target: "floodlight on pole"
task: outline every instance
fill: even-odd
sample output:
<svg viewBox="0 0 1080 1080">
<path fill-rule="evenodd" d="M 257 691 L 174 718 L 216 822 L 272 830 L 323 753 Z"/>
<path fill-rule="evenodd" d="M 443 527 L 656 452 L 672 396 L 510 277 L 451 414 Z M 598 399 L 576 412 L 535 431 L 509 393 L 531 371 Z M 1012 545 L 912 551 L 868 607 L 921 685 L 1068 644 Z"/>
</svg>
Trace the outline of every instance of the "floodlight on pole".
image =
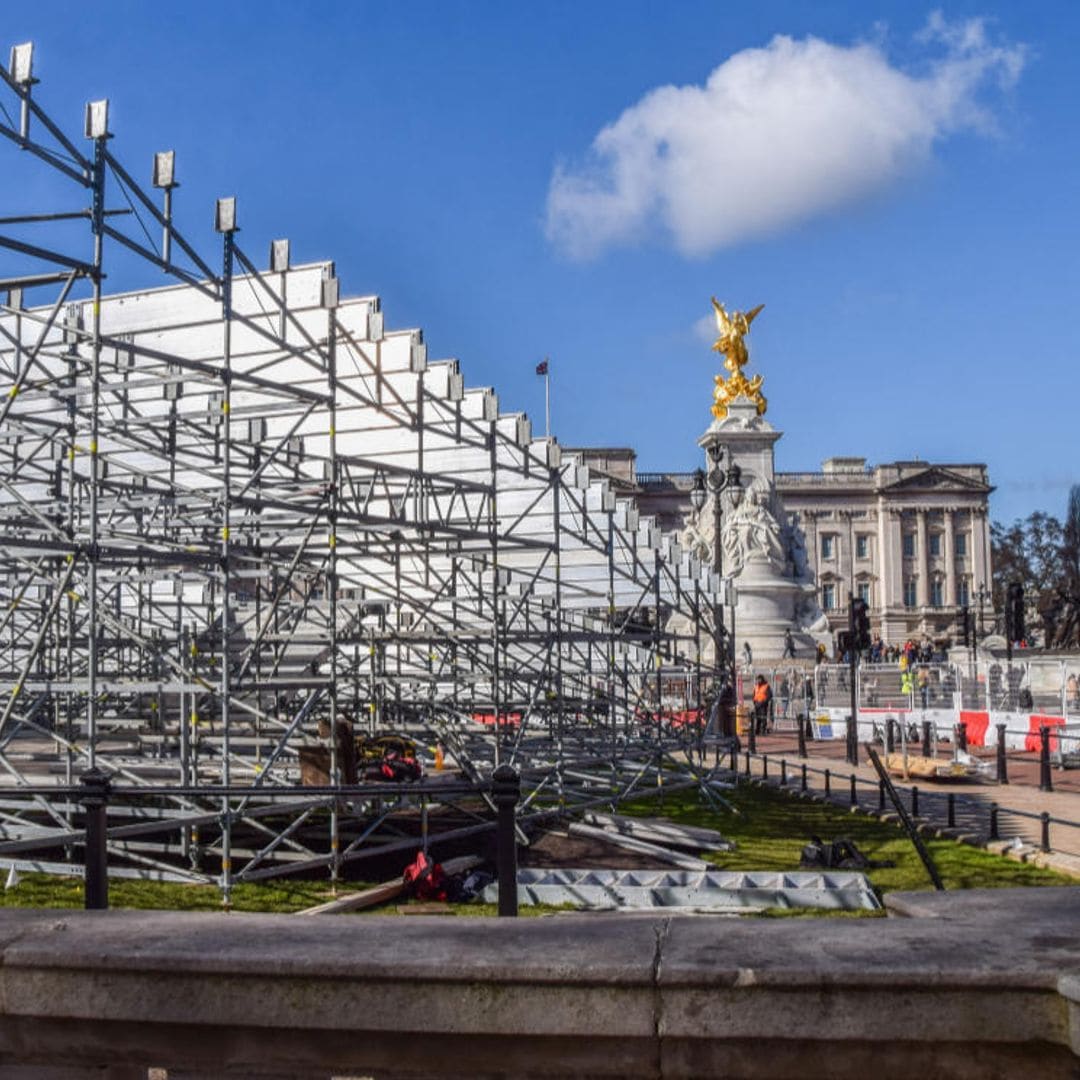
<svg viewBox="0 0 1080 1080">
<path fill-rule="evenodd" d="M 38 81 L 33 76 L 33 42 L 26 42 L 12 47 L 10 52 L 9 73 L 12 82 L 22 91 L 20 95 L 20 138 L 26 140 L 29 136 L 30 108 L 29 104 L 31 88 Z"/>
<path fill-rule="evenodd" d="M 328 309 L 333 309 L 337 307 L 340 301 L 340 279 L 335 276 L 324 277 L 321 283 L 321 307 Z"/>
<path fill-rule="evenodd" d="M 12 46 L 10 51 L 9 68 L 9 74 L 13 82 L 20 86 L 26 87 L 38 81 L 33 78 L 32 70 L 33 54 L 33 42 L 27 42 Z"/>
<path fill-rule="evenodd" d="M 178 185 L 175 180 L 175 151 L 170 150 L 155 153 L 153 165 L 152 184 L 155 188 L 168 189 Z"/>
<path fill-rule="evenodd" d="M 215 231 L 219 233 L 230 233 L 236 231 L 236 202 L 235 197 L 227 197 L 216 200 L 215 219 Z"/>
<path fill-rule="evenodd" d="M 290 241 L 286 239 L 278 239 L 271 242 L 270 255 L 270 271 L 276 273 L 284 273 L 290 268 Z"/>
<path fill-rule="evenodd" d="M 172 192 L 175 187 L 179 186 L 175 179 L 175 151 L 170 150 L 155 153 L 153 162 L 152 185 L 164 191 L 163 216 L 164 220 L 162 248 L 162 259 L 167 265 L 171 259 L 172 207 Z"/>
<path fill-rule="evenodd" d="M 108 129 L 109 123 L 109 102 L 107 98 L 87 103 L 85 109 L 84 134 L 86 138 L 94 140 L 111 137 Z"/>
<path fill-rule="evenodd" d="M 290 267 L 290 241 L 285 238 L 272 240 L 270 245 L 269 268 L 270 272 L 281 274 L 280 289 L 280 306 L 278 316 L 278 333 L 283 340 L 287 334 L 287 313 L 286 296 L 288 284 L 287 273 Z M 323 293 L 324 307 L 332 308 L 337 306 L 337 297 L 332 304 L 326 304 L 326 284 L 324 280 L 323 285 Z"/>
</svg>

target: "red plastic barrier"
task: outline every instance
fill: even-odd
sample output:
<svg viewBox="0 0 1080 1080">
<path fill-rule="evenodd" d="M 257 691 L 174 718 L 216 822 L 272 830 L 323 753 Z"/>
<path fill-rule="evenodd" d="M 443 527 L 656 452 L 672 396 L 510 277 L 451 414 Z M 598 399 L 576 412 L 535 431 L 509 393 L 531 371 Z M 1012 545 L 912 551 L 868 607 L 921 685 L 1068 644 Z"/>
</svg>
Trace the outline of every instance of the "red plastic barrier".
<svg viewBox="0 0 1080 1080">
<path fill-rule="evenodd" d="M 697 723 L 700 714 L 699 710 L 692 710 L 678 711 L 665 709 L 659 712 L 651 710 L 647 711 L 638 710 L 635 715 L 639 723 L 662 723 L 677 727 Z"/>
<path fill-rule="evenodd" d="M 1052 728 L 1065 725 L 1065 721 L 1063 717 L 1034 714 L 1029 717 L 1029 733 L 1025 739 L 1025 750 L 1037 753 L 1041 751 L 1041 741 L 1039 733 L 1040 727 L 1044 726 Z M 1056 752 L 1058 748 L 1058 740 L 1052 733 L 1049 742 L 1051 752 Z"/>
<path fill-rule="evenodd" d="M 985 735 L 989 725 L 989 712 L 983 711 L 962 711 L 960 713 L 960 722 L 966 724 L 967 741 L 969 746 L 976 747 L 981 747 L 986 745 Z"/>
<path fill-rule="evenodd" d="M 676 726 L 680 726 L 696 724 L 700 715 L 698 710 L 686 710 L 676 712 L 672 714 L 671 719 L 672 724 Z"/>
<path fill-rule="evenodd" d="M 499 714 L 498 723 L 502 726 L 508 726 L 512 727 L 520 725 L 522 718 L 522 714 L 518 712 Z M 472 719 L 477 722 L 486 725 L 494 725 L 496 722 L 495 714 L 489 713 L 472 713 Z"/>
</svg>

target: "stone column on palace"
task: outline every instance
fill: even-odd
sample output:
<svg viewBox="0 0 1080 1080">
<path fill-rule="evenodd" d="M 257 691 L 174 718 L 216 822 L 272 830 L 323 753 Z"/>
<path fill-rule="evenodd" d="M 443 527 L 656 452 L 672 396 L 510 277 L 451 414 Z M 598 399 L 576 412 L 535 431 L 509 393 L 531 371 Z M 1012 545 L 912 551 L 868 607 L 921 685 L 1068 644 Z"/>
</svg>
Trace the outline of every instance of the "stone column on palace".
<svg viewBox="0 0 1080 1080">
<path fill-rule="evenodd" d="M 812 557 L 810 561 L 815 581 L 820 583 L 821 563 L 821 531 L 820 526 L 821 512 L 817 510 L 810 510 L 809 515 L 813 525 L 812 546 Z"/>
<path fill-rule="evenodd" d="M 950 507 L 944 510 L 945 576 L 945 607 L 955 607 L 957 603 L 957 588 L 955 551 L 954 508 Z"/>
<path fill-rule="evenodd" d="M 895 644 L 904 636 L 903 583 L 902 522 L 901 511 L 897 508 L 882 504 L 879 508 L 879 551 L 878 556 L 880 568 L 882 621 L 882 636 L 887 643 Z"/>
<path fill-rule="evenodd" d="M 917 580 L 917 605 L 920 609 L 925 608 L 929 605 L 929 574 L 930 566 L 928 544 L 927 511 L 923 508 L 917 511 L 916 565 L 918 569 Z"/>
<path fill-rule="evenodd" d="M 843 607 L 848 607 L 848 594 L 854 595 L 856 590 L 855 577 L 854 528 L 854 516 L 851 510 L 840 511 L 839 517 L 841 521 L 846 521 L 847 530 L 841 539 L 847 558 L 838 562 L 842 573 L 846 562 L 847 575 L 843 587 Z"/>
<path fill-rule="evenodd" d="M 972 507 L 970 514 L 970 536 L 973 595 L 977 596 L 979 585 L 984 585 L 986 590 L 986 604 L 984 610 L 984 618 L 987 625 L 991 624 L 993 616 L 991 569 L 988 563 L 989 542 L 987 535 L 986 514 L 982 508 Z"/>
</svg>

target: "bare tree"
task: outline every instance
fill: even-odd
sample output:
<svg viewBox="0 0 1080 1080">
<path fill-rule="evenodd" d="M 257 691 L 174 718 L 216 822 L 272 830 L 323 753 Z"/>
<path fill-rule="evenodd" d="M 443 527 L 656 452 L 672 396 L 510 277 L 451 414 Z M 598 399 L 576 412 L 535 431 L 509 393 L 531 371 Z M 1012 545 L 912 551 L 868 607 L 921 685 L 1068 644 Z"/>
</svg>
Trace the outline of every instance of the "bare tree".
<svg viewBox="0 0 1080 1080">
<path fill-rule="evenodd" d="M 1017 580 L 1023 585 L 1029 607 L 1034 611 L 1067 585 L 1063 547 L 1063 526 L 1055 516 L 1037 510 L 1025 519 L 1018 519 L 1007 527 L 993 522 L 991 529 L 993 572 L 993 602 L 996 610 L 1003 610 L 1007 586 Z"/>
</svg>

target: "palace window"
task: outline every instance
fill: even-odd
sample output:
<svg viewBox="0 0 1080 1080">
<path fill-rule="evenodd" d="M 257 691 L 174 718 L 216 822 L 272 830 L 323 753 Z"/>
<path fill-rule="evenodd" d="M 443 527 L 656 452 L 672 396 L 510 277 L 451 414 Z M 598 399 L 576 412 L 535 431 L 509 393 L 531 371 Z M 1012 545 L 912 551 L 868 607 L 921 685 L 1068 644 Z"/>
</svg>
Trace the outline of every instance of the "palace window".
<svg viewBox="0 0 1080 1080">
<path fill-rule="evenodd" d="M 835 585 L 831 583 L 826 583 L 822 585 L 822 608 L 826 611 L 830 611 L 835 609 Z"/>
<path fill-rule="evenodd" d="M 858 535 L 856 538 L 856 557 L 860 559 L 864 559 L 868 558 L 869 552 L 869 537 L 865 535 Z"/>
<path fill-rule="evenodd" d="M 903 603 L 906 608 L 914 608 L 916 605 L 916 580 L 913 578 L 909 578 L 904 581 L 903 592 Z"/>
<path fill-rule="evenodd" d="M 929 554 L 932 556 L 940 556 L 942 547 L 942 533 L 931 533 L 929 536 Z"/>
<path fill-rule="evenodd" d="M 956 556 L 963 557 L 967 555 L 967 535 L 964 533 L 957 533 L 954 538 L 954 548 Z"/>
<path fill-rule="evenodd" d="M 870 582 L 858 582 L 856 588 L 856 593 L 857 597 L 869 606 L 870 604 Z"/>
<path fill-rule="evenodd" d="M 943 581 L 939 578 L 933 578 L 930 583 L 930 605 L 935 608 L 939 608 L 943 606 Z"/>
<path fill-rule="evenodd" d="M 957 584 L 957 602 L 958 606 L 970 606 L 970 589 L 968 580 L 962 577 Z"/>
<path fill-rule="evenodd" d="M 834 543 L 835 537 L 831 535 L 823 535 L 821 538 L 821 557 L 824 559 L 831 559 L 834 555 Z"/>
<path fill-rule="evenodd" d="M 913 532 L 905 532 L 902 538 L 902 553 L 904 557 L 914 557 L 916 554 L 916 534 Z"/>
</svg>

